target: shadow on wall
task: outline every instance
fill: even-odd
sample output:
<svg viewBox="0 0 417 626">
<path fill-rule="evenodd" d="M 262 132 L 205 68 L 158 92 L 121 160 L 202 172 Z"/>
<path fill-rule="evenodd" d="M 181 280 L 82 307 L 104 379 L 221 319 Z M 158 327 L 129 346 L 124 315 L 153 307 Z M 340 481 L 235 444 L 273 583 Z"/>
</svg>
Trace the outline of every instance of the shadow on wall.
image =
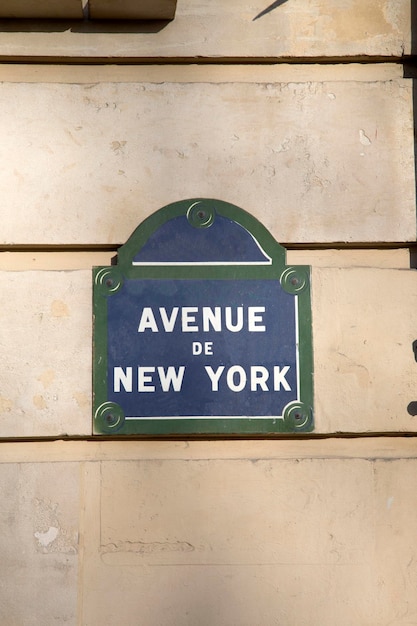
<svg viewBox="0 0 417 626">
<path fill-rule="evenodd" d="M 417 0 L 411 0 L 411 56 L 404 62 L 404 78 L 411 78 L 413 81 L 412 92 L 413 90 L 413 114 L 414 136 L 414 163 L 415 167 L 416 195 L 417 200 Z M 410 268 L 417 269 L 417 245 L 410 247 Z M 408 409 L 410 414 L 417 415 L 417 401 L 409 405 Z M 416 236 L 417 234 L 417 213 L 416 215 Z M 413 405 L 412 409 L 409 408 Z M 414 351 L 414 343 L 413 348 Z"/>
<path fill-rule="evenodd" d="M 412 416 L 417 416 L 417 401 L 413 401 L 408 404 L 407 409 L 408 414 Z M 414 340 L 412 344 L 412 348 L 414 356 L 415 361 L 417 362 L 417 340 Z"/>
<path fill-rule="evenodd" d="M 274 2 L 259 13 L 253 18 L 253 22 L 254 21 L 260 18 L 269 13 L 283 4 L 289 0 L 277 0 Z"/>
<path fill-rule="evenodd" d="M 167 19 L 143 20 L 92 20 L 86 19 L 82 20 L 28 19 L 0 19 L 0 32 L 60 32 L 69 31 L 77 33 L 136 33 L 141 34 L 161 32 L 172 20 Z M 254 16 L 252 21 L 258 20 L 287 2 L 289 0 L 276 0 L 267 6 L 260 12 Z"/>
<path fill-rule="evenodd" d="M 413 112 L 414 134 L 414 153 L 415 175 L 415 181 L 417 181 L 417 119 L 417 61 L 415 57 L 417 56 L 417 0 L 411 0 L 411 58 L 404 64 L 404 77 L 413 79 Z M 410 252 L 410 267 L 417 270 L 417 245 Z M 411 401 L 407 407 L 408 414 L 412 416 L 417 416 L 417 401 Z M 417 339 L 412 344 L 412 349 L 416 363 L 417 361 Z M 417 230 L 417 214 L 416 216 L 416 232 Z M 417 186 L 416 188 L 416 199 L 417 197 Z"/>
<path fill-rule="evenodd" d="M 60 32 L 69 31 L 77 33 L 133 33 L 144 34 L 161 32 L 172 20 L 97 20 L 93 21 L 85 20 L 63 20 L 45 19 L 41 20 L 33 19 L 0 19 L 0 32 L 10 33 L 17 32 Z"/>
</svg>

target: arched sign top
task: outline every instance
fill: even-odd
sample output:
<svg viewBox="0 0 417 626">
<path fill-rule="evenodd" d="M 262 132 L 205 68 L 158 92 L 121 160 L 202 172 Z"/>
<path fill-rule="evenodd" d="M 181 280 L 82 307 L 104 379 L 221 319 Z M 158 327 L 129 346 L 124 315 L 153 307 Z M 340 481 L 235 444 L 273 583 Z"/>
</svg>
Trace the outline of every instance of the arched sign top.
<svg viewBox="0 0 417 626">
<path fill-rule="evenodd" d="M 179 436 L 198 435 L 263 435 L 307 432 L 313 430 L 313 400 L 310 274 L 309 266 L 286 266 L 285 251 L 258 220 L 240 208 L 219 200 L 193 199 L 170 204 L 147 218 L 119 250 L 116 265 L 95 268 L 93 278 L 94 304 L 94 379 L 93 426 L 95 434 L 108 435 Z"/>
<path fill-rule="evenodd" d="M 203 227 L 194 226 L 187 216 L 176 217 L 166 222 L 155 231 L 144 245 L 134 257 L 132 262 L 132 266 L 149 265 L 220 265 L 224 264 L 241 265 L 268 265 L 272 263 L 272 259 L 261 247 L 259 243 L 249 232 L 236 222 L 213 212 L 213 219 L 211 223 Z"/>
<path fill-rule="evenodd" d="M 285 263 L 285 250 L 272 237 L 259 221 L 238 207 L 220 200 L 206 199 L 191 199 L 168 205 L 152 215 L 139 226 L 118 253 L 118 264 L 126 269 L 134 267 L 181 266 L 271 266 L 274 261 L 280 264 Z"/>
</svg>

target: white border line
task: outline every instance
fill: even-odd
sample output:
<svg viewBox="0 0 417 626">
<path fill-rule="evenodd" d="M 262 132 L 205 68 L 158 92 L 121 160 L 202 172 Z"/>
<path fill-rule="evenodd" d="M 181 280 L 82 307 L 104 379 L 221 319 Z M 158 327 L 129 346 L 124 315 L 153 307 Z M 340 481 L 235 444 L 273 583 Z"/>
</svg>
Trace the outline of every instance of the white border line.
<svg viewBox="0 0 417 626">
<path fill-rule="evenodd" d="M 268 266 L 272 265 L 272 259 L 268 258 L 270 259 L 266 261 L 256 261 L 234 262 L 220 261 L 198 262 L 132 262 L 132 266 L 150 267 L 161 266 L 165 267 L 172 266 Z"/>
<path fill-rule="evenodd" d="M 296 401 L 300 402 L 300 374 L 299 351 L 299 325 L 298 302 L 298 295 L 295 294 L 295 330 L 296 352 L 296 365 L 297 387 L 297 397 Z"/>
<path fill-rule="evenodd" d="M 278 416 L 274 415 L 254 416 L 231 416 L 227 415 L 219 416 L 176 416 L 154 417 L 150 416 L 134 417 L 125 417 L 125 421 L 138 420 L 142 421 L 147 420 L 151 421 L 172 420 L 222 420 L 222 421 L 230 419 L 233 420 L 259 420 L 263 419 L 270 420 L 283 419 L 282 415 Z"/>
</svg>

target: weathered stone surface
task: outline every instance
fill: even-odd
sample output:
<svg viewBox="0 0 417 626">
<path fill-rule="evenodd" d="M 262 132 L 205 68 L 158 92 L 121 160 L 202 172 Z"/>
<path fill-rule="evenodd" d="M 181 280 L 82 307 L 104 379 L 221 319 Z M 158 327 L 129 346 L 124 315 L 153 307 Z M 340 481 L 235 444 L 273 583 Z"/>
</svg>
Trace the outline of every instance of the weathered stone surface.
<svg viewBox="0 0 417 626">
<path fill-rule="evenodd" d="M 354 511 L 357 492 L 355 485 L 362 481 L 366 488 L 362 496 L 366 501 L 371 499 L 371 465 L 366 461 L 351 462 L 350 490 L 327 490 L 321 476 L 315 473 L 311 461 L 280 463 L 260 460 L 253 463 L 243 459 L 232 461 L 196 461 L 124 462 L 104 463 L 101 472 L 101 519 L 100 550 L 103 562 L 110 565 L 254 565 L 265 560 L 268 564 L 322 563 L 360 563 L 370 541 L 367 532 L 359 532 L 365 524 L 364 509 L 355 512 L 349 525 L 344 524 L 348 511 Z M 332 536 L 316 527 L 318 541 L 313 543 L 307 529 L 315 527 L 313 517 L 319 517 L 322 507 L 328 511 L 332 507 L 340 509 L 333 521 L 333 532 L 338 536 L 340 547 L 332 552 Z M 316 492 L 305 514 L 300 515 L 310 492 Z M 333 474 L 329 481 L 335 484 L 344 479 Z M 340 464 L 333 462 L 333 467 L 338 467 L 342 475 L 346 472 Z M 271 508 L 274 494 L 281 500 Z M 292 483 L 305 486 L 295 492 Z M 291 527 L 284 521 L 287 516 L 292 519 Z M 218 491 L 215 486 L 223 481 L 223 489 Z M 285 500 L 287 510 L 283 515 L 282 504 Z M 259 518 L 259 511 L 264 511 L 263 522 Z M 306 483 L 308 465 L 312 470 Z M 190 499 L 192 490 L 200 495 Z M 128 501 L 132 514 L 126 515 Z M 314 466 L 322 474 L 319 463 Z M 321 485 L 317 492 L 312 485 Z M 327 498 L 333 498 L 331 507 Z M 288 483 L 288 473 L 293 477 Z"/>
<path fill-rule="evenodd" d="M 0 516 L 1 623 L 33 626 L 44 624 L 97 624 L 101 626 L 149 624 L 213 624 L 259 626 L 276 623 L 335 626 L 414 623 L 417 614 L 415 529 L 417 517 L 417 451 L 415 439 L 368 438 L 343 440 L 167 442 L 84 442 L 0 443 L 0 487 L 3 498 Z"/>
<path fill-rule="evenodd" d="M 315 433 L 416 431 L 417 409 L 417 367 L 413 351 L 415 336 L 414 314 L 417 304 L 417 295 L 415 271 L 365 268 L 313 268 L 312 280 L 315 418 Z M 0 380 L 0 437 L 54 436 L 63 434 L 86 435 L 91 434 L 91 361 L 92 339 L 91 308 L 91 272 L 82 270 L 71 272 L 1 272 L 3 303 L 0 315 L 0 347 L 3 359 L 3 367 Z"/>
<path fill-rule="evenodd" d="M 62 19 L 83 19 L 83 11 L 82 0 L 2 0 L 0 7 L 0 18 L 34 18 L 41 19 L 45 18 Z"/>
<path fill-rule="evenodd" d="M 0 125 L 5 139 L 0 148 L 3 167 L 0 173 L 0 188 L 3 198 L 1 244 L 123 244 L 138 224 L 152 212 L 173 201 L 195 197 L 215 197 L 237 204 L 259 218 L 280 242 L 357 242 L 405 241 L 416 240 L 411 80 L 401 79 L 383 82 L 348 82 L 232 84 L 100 84 L 96 85 L 8 84 L 0 85 Z"/>
<path fill-rule="evenodd" d="M 383 269 L 410 269 L 410 252 L 408 248 L 392 249 L 347 249 L 297 249 L 287 250 L 287 264 L 304 265 L 309 265 L 315 267 L 362 268 L 366 267 Z M 0 256 L 0 267 L 1 265 L 1 254 Z"/>
<path fill-rule="evenodd" d="M 313 327 L 315 358 L 315 404 L 318 432 L 358 431 L 368 432 L 417 430 L 417 367 L 413 345 L 417 335 L 412 321 L 417 305 L 416 271 L 373 269 L 320 269 L 313 271 L 312 287 L 313 299 Z"/>
<path fill-rule="evenodd" d="M 257 63 L 243 64 L 236 63 L 230 64 L 118 64 L 58 64 L 22 63 L 18 64 L 5 62 L 0 65 L 0 78 L 1 82 L 24 83 L 89 84 L 100 82 L 113 83 L 160 83 L 165 82 L 188 83 L 200 82 L 215 83 L 247 83 L 262 82 L 266 83 L 356 81 L 379 82 L 404 78 L 404 67 L 400 64 L 391 62 L 377 63 L 328 63 L 324 64 L 314 63 L 303 64 L 291 63 L 261 64 Z"/>
<path fill-rule="evenodd" d="M 261 439 L 203 440 L 145 440 L 123 439 L 108 440 L 97 437 L 93 439 L 52 440 L 16 442 L 12 440 L 0 442 L 0 463 L 85 463 L 85 469 L 92 463 L 101 461 L 136 462 L 147 460 L 154 462 L 164 460 L 180 461 L 205 460 L 250 460 L 254 462 L 259 460 L 324 459 L 361 459 L 390 461 L 413 460 L 417 459 L 417 438 L 409 437 L 385 436 L 348 438 L 338 437 L 297 439 Z"/>
<path fill-rule="evenodd" d="M 209 4 L 190 0 L 182 0 L 178 5 L 175 19 L 167 24 L 139 25 L 135 28 L 130 24 L 124 28 L 119 24 L 104 28 L 64 25 L 60 28 L 40 28 L 31 32 L 16 32 L 15 25 L 7 33 L 7 24 L 3 26 L 0 47 L 0 55 L 21 56 L 86 58 L 90 57 L 119 58 L 186 58 L 205 57 L 262 58 L 368 56 L 399 56 L 411 53 L 411 0 L 345 0 L 342 5 L 331 0 L 290 0 L 273 4 L 267 0 L 257 0 L 249 5 L 238 0 L 211 0 Z"/>
<path fill-rule="evenodd" d="M 0 568 L 1 583 L 0 622 L 5 625 L 39 626 L 49 624 L 77 626 L 77 591 L 79 512 L 79 469 L 77 464 L 59 463 L 29 463 L 7 464 L 0 462 L 0 490 L 2 494 L 2 503 L 0 515 L 0 549 L 1 553 Z"/>
<path fill-rule="evenodd" d="M 91 332 L 92 324 L 90 272 L 75 272 L 28 272 L 3 274 L 2 287 L 2 305 L 0 315 L 0 351 L 2 355 L 2 367 L 0 377 L 0 437 L 56 436 L 62 434 L 89 434 L 91 430 Z"/>
<path fill-rule="evenodd" d="M 86 623 L 97 621 L 104 626 L 109 626 L 118 620 L 127 626 L 135 626 L 139 615 L 144 623 L 173 625 L 198 623 L 252 626 L 277 623 L 332 626 L 336 623 L 343 626 L 400 623 L 405 614 L 411 623 L 417 613 L 415 590 L 417 572 L 414 543 L 417 514 L 414 494 L 417 487 L 415 460 L 386 462 L 362 458 L 350 459 L 281 459 L 278 444 L 276 458 L 253 460 L 244 459 L 156 460 L 102 463 L 101 468 L 89 466 L 86 518 L 89 522 L 83 572 L 84 595 L 83 616 Z M 379 446 L 373 439 L 370 454 Z M 304 442 L 298 443 L 301 452 Z"/>
</svg>

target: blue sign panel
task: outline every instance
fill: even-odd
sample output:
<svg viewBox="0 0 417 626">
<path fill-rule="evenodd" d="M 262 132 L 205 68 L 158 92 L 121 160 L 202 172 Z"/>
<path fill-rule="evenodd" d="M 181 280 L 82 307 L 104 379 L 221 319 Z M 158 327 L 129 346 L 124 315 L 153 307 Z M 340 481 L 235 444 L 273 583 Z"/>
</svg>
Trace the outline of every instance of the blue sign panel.
<svg viewBox="0 0 417 626">
<path fill-rule="evenodd" d="M 311 311 L 309 296 L 309 267 L 285 265 L 285 251 L 256 220 L 240 209 L 219 201 L 198 200 L 178 203 L 162 209 L 140 226 L 119 252 L 117 266 L 97 268 L 94 273 L 94 431 L 98 434 L 141 434 L 145 435 L 190 434 L 271 434 L 279 432 L 304 432 L 312 429 L 312 378 Z"/>
<path fill-rule="evenodd" d="M 130 280 L 108 301 L 108 398 L 122 407 L 126 419 L 157 418 L 164 416 L 281 416 L 284 408 L 291 401 L 298 400 L 296 298 L 284 291 L 277 280 Z"/>
</svg>

